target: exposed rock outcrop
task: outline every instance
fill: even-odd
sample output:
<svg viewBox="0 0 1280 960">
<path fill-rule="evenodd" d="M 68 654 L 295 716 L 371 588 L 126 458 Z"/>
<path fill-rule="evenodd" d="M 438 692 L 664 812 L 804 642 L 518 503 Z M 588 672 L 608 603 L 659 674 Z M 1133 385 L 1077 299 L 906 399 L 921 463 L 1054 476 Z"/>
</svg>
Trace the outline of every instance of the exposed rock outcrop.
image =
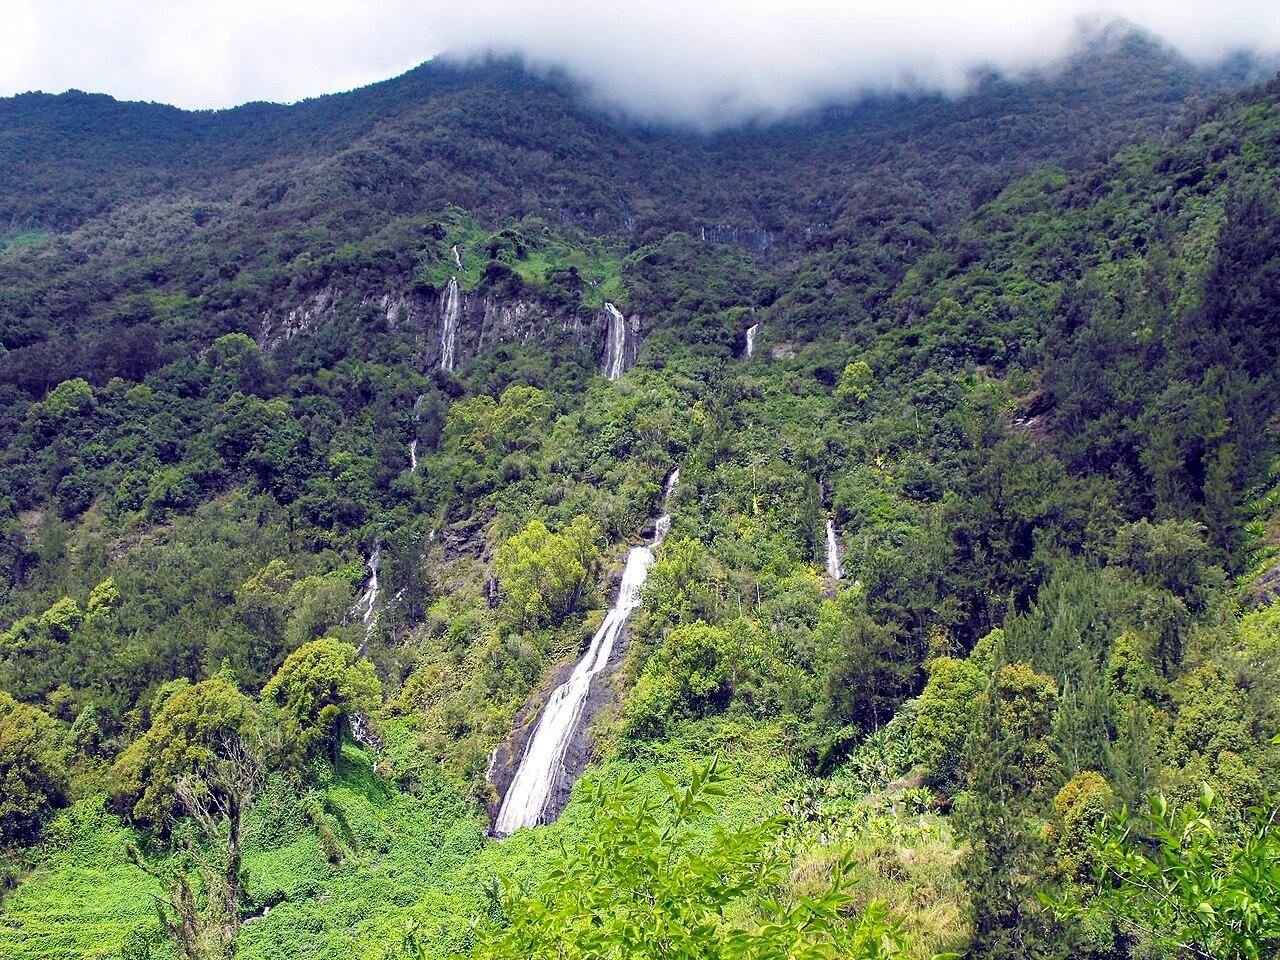
<svg viewBox="0 0 1280 960">
<path fill-rule="evenodd" d="M 257 342 L 267 351 L 319 324 L 346 316 L 357 317 L 373 306 L 391 325 L 411 327 L 421 346 L 422 369 L 459 370 L 485 352 L 501 343 L 532 344 L 553 336 L 562 336 L 590 351 L 602 370 L 608 356 L 611 315 L 607 309 L 574 310 L 550 304 L 534 295 L 503 297 L 487 292 L 458 293 L 416 289 L 405 284 L 373 294 L 330 284 L 292 303 L 265 312 L 260 321 Z M 634 363 L 641 338 L 642 324 L 638 314 L 627 315 L 623 370 Z M 445 319 L 456 321 L 448 341 L 452 355 L 446 355 Z"/>
</svg>

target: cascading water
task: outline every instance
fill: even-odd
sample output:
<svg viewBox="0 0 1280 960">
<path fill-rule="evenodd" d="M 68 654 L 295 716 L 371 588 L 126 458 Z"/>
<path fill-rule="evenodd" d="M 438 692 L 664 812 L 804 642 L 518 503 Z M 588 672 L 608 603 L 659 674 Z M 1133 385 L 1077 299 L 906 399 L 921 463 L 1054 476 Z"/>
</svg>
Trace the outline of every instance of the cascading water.
<svg viewBox="0 0 1280 960">
<path fill-rule="evenodd" d="M 380 562 L 380 545 L 376 544 L 366 563 L 369 574 L 364 591 L 350 610 L 349 617 L 359 617 L 364 629 L 364 638 L 357 650 L 357 658 L 364 655 L 369 639 L 377 623 L 378 615 L 378 598 L 380 590 L 379 570 Z M 353 739 L 358 743 L 373 750 L 376 756 L 380 751 L 381 744 L 372 732 L 366 716 L 357 710 L 350 718 L 350 726 Z M 377 770 L 377 759 L 373 763 L 373 770 Z"/>
<path fill-rule="evenodd" d="M 833 521 L 829 520 L 826 523 L 826 565 L 828 576 L 835 581 L 841 579 L 842 573 L 841 566 L 840 545 Z"/>
<path fill-rule="evenodd" d="M 746 340 L 746 357 L 750 358 L 754 355 L 756 341 L 760 325 L 757 323 L 747 328 L 745 336 Z"/>
<path fill-rule="evenodd" d="M 364 591 L 353 606 L 349 615 L 359 617 L 364 628 L 364 641 L 359 648 L 358 653 L 363 654 L 369 638 L 377 622 L 378 614 L 377 603 L 380 586 L 379 576 L 380 546 L 376 544 L 366 564 L 369 574 Z"/>
<path fill-rule="evenodd" d="M 425 399 L 425 395 L 420 395 L 415 399 L 414 408 L 413 425 L 414 435 L 409 446 L 409 451 L 410 473 L 416 472 L 417 462 L 418 434 L 418 430 L 421 418 L 421 405 Z"/>
<path fill-rule="evenodd" d="M 648 545 L 631 548 L 626 560 L 616 601 L 567 681 L 553 691 L 544 708 L 505 796 L 494 825 L 494 834 L 505 837 L 522 827 L 535 826 L 545 821 L 547 804 L 556 783 L 565 777 L 564 758 L 569 745 L 585 721 L 584 714 L 592 681 L 607 665 L 632 613 L 640 605 L 640 593 L 654 560 L 653 550 L 664 538 L 672 522 L 666 507 L 680 475 L 678 469 L 667 479 L 662 511 L 656 520 L 653 540 Z"/>
<path fill-rule="evenodd" d="M 626 322 L 623 315 L 614 304 L 606 302 L 605 307 L 608 314 L 608 322 L 604 373 L 608 380 L 618 380 L 625 373 L 626 352 Z"/>
<path fill-rule="evenodd" d="M 463 266 L 458 244 L 452 245 L 452 254 L 457 269 L 461 270 Z"/>
<path fill-rule="evenodd" d="M 456 277 L 452 277 L 442 297 L 441 312 L 441 338 L 440 369 L 450 373 L 454 370 L 456 359 L 457 330 L 460 313 L 460 295 Z"/>
</svg>

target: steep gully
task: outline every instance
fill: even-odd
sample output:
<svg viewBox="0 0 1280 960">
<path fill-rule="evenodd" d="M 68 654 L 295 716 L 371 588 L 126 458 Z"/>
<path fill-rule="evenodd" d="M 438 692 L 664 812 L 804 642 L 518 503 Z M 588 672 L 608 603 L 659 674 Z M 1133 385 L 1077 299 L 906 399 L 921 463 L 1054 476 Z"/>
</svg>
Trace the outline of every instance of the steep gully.
<svg viewBox="0 0 1280 960">
<path fill-rule="evenodd" d="M 369 575 L 363 592 L 349 612 L 349 617 L 359 617 L 364 630 L 363 640 L 357 650 L 357 657 L 363 657 L 378 618 L 378 603 L 380 588 L 379 570 L 381 557 L 380 545 L 376 543 L 366 563 Z M 381 743 L 373 733 L 367 718 L 361 710 L 351 714 L 350 723 L 352 737 L 358 743 L 373 750 L 376 757 L 381 749 Z M 377 764 L 376 758 L 372 766 L 376 772 Z"/>
<path fill-rule="evenodd" d="M 595 680 L 606 670 L 633 613 L 640 603 L 640 593 L 654 560 L 653 550 L 660 544 L 672 522 L 666 508 L 679 477 L 678 469 L 669 476 L 651 542 L 631 549 L 623 570 L 616 601 L 567 680 L 558 686 L 548 699 L 502 799 L 493 830 L 497 836 L 508 836 L 518 828 L 543 823 L 555 815 L 556 796 L 565 797 L 572 783 L 565 761 L 570 745 L 581 738 L 593 715 L 589 702 Z M 628 367 L 628 330 L 624 315 L 611 303 L 604 304 L 608 318 L 603 373 L 610 380 L 618 380 Z M 459 312 L 457 280 L 455 276 L 441 296 L 441 368 L 451 373 L 455 360 Z M 366 639 L 359 651 L 362 656 L 377 619 L 380 549 L 376 545 L 367 563 L 369 575 L 365 590 L 350 612 L 362 620 Z M 839 543 L 833 522 L 826 522 L 826 567 L 830 578 L 841 579 Z M 352 734 L 359 743 L 378 748 L 364 715 L 352 717 Z M 754 324 L 745 331 L 746 358 L 752 357 L 760 324 Z M 417 471 L 417 437 L 409 447 L 410 471 Z M 498 749 L 491 757 L 487 778 L 493 780 Z M 415 426 L 419 416 L 415 405 Z"/>
<path fill-rule="evenodd" d="M 838 537 L 833 521 L 829 520 L 826 523 L 826 567 L 828 575 L 832 580 L 840 580 L 842 575 L 840 545 Z"/>
<path fill-rule="evenodd" d="M 550 809 L 553 792 L 569 779 L 564 757 L 573 740 L 580 736 L 591 717 L 586 709 L 593 682 L 607 667 L 634 611 L 640 604 L 640 593 L 654 560 L 653 551 L 666 535 L 672 521 L 666 508 L 680 476 L 677 468 L 667 480 L 660 514 L 656 519 L 653 539 L 646 545 L 631 548 L 625 564 L 615 603 L 567 680 L 552 692 L 527 743 L 514 776 L 504 795 L 493 829 L 495 836 L 506 837 L 519 828 L 539 825 L 558 812 Z"/>
</svg>

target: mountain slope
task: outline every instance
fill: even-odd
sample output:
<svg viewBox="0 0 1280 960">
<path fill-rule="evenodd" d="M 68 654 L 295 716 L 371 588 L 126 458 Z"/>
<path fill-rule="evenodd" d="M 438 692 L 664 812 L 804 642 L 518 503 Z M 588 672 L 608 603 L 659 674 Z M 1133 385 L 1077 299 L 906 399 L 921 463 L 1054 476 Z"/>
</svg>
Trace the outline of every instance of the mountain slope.
<svg viewBox="0 0 1280 960">
<path fill-rule="evenodd" d="M 140 175 L 111 210 L 40 247 L 4 252 L 3 577 L 0 723 L 31 732 L 33 762 L 0 757 L 28 800 L 0 823 L 14 858 L 0 941 L 15 956 L 168 955 L 159 925 L 138 906 L 152 881 L 118 850 L 127 837 L 156 872 L 183 868 L 182 777 L 214 781 L 235 737 L 268 744 L 265 796 L 246 821 L 245 956 L 441 956 L 492 949 L 505 928 L 572 891 L 601 850 L 576 855 L 622 777 L 658 794 L 715 753 L 739 781 L 709 814 L 727 828 L 787 813 L 768 841 L 793 867 L 730 905 L 719 924 L 759 926 L 765 893 L 800 904 L 846 864 L 862 899 L 883 898 L 909 956 L 1140 958 L 1165 949 L 1106 914 L 1059 918 L 1036 895 L 1092 902 L 1090 833 L 1105 812 L 1158 791 L 1184 809 L 1210 785 L 1215 835 L 1232 844 L 1280 771 L 1277 614 L 1264 582 L 1274 580 L 1280 292 L 1280 85 L 1188 105 L 1170 130 L 1091 161 L 1070 158 L 1108 108 L 1121 126 L 1166 114 L 1166 100 L 1131 88 L 991 85 L 970 101 L 888 105 L 707 141 L 611 126 L 544 83 L 493 65 L 406 113 L 381 120 L 334 153 L 281 141 L 281 156 L 195 199 Z M 672 514 L 636 610 L 575 729 L 599 793 L 578 786 L 558 822 L 490 843 L 481 833 L 520 745 L 604 619 L 630 546 L 648 542 L 660 503 Z M 1094 85 L 1144 68 L 1141 46 L 1082 65 Z M 1047 155 L 1057 159 L 990 191 L 973 172 L 994 162 L 1002 178 Z M 760 227 L 795 242 L 784 252 L 750 240 Z M 501 144 L 492 182 L 475 172 Z M 422 78 L 363 93 L 376 101 Z M 627 203 L 651 214 L 626 230 Z"/>
<path fill-rule="evenodd" d="M 705 137 L 621 125 L 587 107 L 567 80 L 534 78 L 512 62 L 462 68 L 434 61 L 387 82 L 286 107 L 256 103 L 226 111 L 190 113 L 155 104 L 120 103 L 101 96 L 26 94 L 0 103 L 0 223 L 63 230 L 127 204 L 168 195 L 222 200 L 237 195 L 251 204 L 297 206 L 361 191 L 380 209 L 408 212 L 437 209 L 446 200 L 486 215 L 552 214 L 611 229 L 650 215 L 784 233 L 790 243 L 808 226 L 840 216 L 849 188 L 873 182 L 914 183 L 932 207 L 952 215 L 961 209 L 983 170 L 1002 175 L 1046 158 L 1081 152 L 1163 125 L 1186 97 L 1233 81 L 1229 74 L 1198 72 L 1150 40 L 1124 35 L 1099 38 L 1062 72 L 1020 84 L 987 77 L 964 99 L 896 97 L 855 107 L 830 109 L 794 123 Z M 729 176 L 745 189 L 725 190 Z"/>
</svg>

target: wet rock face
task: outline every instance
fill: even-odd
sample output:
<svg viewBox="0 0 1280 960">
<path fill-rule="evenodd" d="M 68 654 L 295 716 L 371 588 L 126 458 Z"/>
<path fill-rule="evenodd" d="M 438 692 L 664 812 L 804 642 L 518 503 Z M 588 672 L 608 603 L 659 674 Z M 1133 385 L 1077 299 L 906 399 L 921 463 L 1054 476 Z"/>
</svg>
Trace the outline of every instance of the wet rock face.
<svg viewBox="0 0 1280 960">
<path fill-rule="evenodd" d="M 610 315 L 607 310 L 577 311 L 553 306 L 533 297 L 501 297 L 479 292 L 449 295 L 454 291 L 418 291 L 405 286 L 373 293 L 329 285 L 296 301 L 265 312 L 260 320 L 257 341 L 267 351 L 319 324 L 346 317 L 356 317 L 374 308 L 392 326 L 411 328 L 421 344 L 423 369 L 459 370 L 491 348 L 501 344 L 537 344 L 553 334 L 566 336 L 591 352 L 602 365 L 608 350 Z M 635 314 L 625 317 L 626 333 L 622 359 L 623 371 L 634 363 L 640 340 L 640 318 Z M 452 329 L 446 332 L 446 320 Z"/>
<path fill-rule="evenodd" d="M 728 224 L 708 224 L 700 227 L 700 239 L 704 242 L 714 244 L 727 244 L 743 247 L 758 255 L 768 253 L 774 244 L 774 237 L 770 231 L 757 227 L 745 227 Z"/>
<path fill-rule="evenodd" d="M 556 820 L 568 804 L 575 784 L 584 772 L 593 755 L 594 747 L 590 721 L 609 703 L 616 701 L 618 692 L 613 683 L 613 674 L 625 656 L 630 640 L 629 630 L 624 627 L 601 675 L 588 689 L 582 712 L 583 722 L 575 725 L 556 770 L 540 819 L 544 823 Z M 493 788 L 491 799 L 486 805 L 491 824 L 496 824 L 504 799 L 510 788 L 549 698 L 554 691 L 569 680 L 576 666 L 576 662 L 566 662 L 552 672 L 540 690 L 517 715 L 511 735 L 496 747 L 491 754 L 486 778 Z"/>
<path fill-rule="evenodd" d="M 602 375 L 611 380 L 617 380 L 633 365 L 637 357 L 640 338 L 640 317 L 634 314 L 627 316 L 612 303 L 606 303 L 598 321 L 602 326 L 602 333 L 597 350 L 597 359 Z"/>
<path fill-rule="evenodd" d="M 309 328 L 315 321 L 331 316 L 340 298 L 340 291 L 332 286 L 327 286 L 290 307 L 268 310 L 262 315 L 256 339 L 262 349 L 270 350 Z"/>
</svg>

